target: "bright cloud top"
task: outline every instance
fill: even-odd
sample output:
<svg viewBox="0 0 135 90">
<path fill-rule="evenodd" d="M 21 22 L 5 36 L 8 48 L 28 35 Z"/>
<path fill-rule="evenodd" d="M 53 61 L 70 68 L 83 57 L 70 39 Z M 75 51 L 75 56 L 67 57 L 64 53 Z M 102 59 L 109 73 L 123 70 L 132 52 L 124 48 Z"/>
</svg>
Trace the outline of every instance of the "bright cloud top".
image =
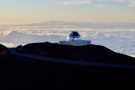
<svg viewBox="0 0 135 90">
<path fill-rule="evenodd" d="M 112 0 L 115 2 L 123 3 L 127 3 L 129 7 L 135 7 L 135 0 Z"/>
<path fill-rule="evenodd" d="M 91 1 L 87 0 L 77 0 L 79 1 L 76 0 L 74 1 L 66 1 L 65 0 L 64 5 L 87 5 L 91 4 Z"/>
<path fill-rule="evenodd" d="M 66 0 L 68 1 L 64 1 L 64 5 L 69 6 L 73 5 L 71 6 L 85 5 L 93 5 L 98 7 L 102 7 L 106 5 L 106 3 L 107 3 L 111 2 L 109 3 L 113 2 L 115 4 L 122 3 L 120 4 L 125 3 L 126 3 L 128 7 L 135 7 L 135 0 Z"/>
</svg>

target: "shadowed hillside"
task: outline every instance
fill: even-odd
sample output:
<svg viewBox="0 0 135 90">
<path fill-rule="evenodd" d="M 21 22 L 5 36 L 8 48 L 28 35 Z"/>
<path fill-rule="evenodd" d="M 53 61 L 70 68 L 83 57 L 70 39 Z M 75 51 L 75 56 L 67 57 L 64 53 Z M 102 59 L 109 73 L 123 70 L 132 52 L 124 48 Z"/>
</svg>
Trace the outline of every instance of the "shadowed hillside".
<svg viewBox="0 0 135 90">
<path fill-rule="evenodd" d="M 5 46 L 1 45 L 0 46 L 0 69 L 1 73 L 0 82 L 2 83 L 0 88 L 9 89 L 14 88 L 20 89 L 20 88 L 41 90 L 44 89 L 52 89 L 50 88 L 57 89 L 55 88 L 64 89 L 76 89 L 95 88 L 102 87 L 100 88 L 115 87 L 121 87 L 123 88 L 132 86 L 133 83 L 128 82 L 130 81 L 134 81 L 135 79 L 135 58 L 130 57 L 122 54 L 117 53 L 103 46 L 96 45 L 78 46 L 68 46 L 51 43 L 45 42 L 47 43 L 36 43 L 30 44 L 23 46 L 19 46 L 16 48 L 6 48 Z"/>
<path fill-rule="evenodd" d="M 20 52 L 23 52 L 32 54 L 37 55 L 50 57 L 59 58 L 64 58 L 72 60 L 76 60 L 91 61 L 101 62 L 118 63 L 124 63 L 126 64 L 131 63 L 129 64 L 135 63 L 135 62 L 131 62 L 134 61 L 134 57 L 133 59 L 132 57 L 117 53 L 103 46 L 90 44 L 91 45 L 82 46 L 78 46 L 60 45 L 56 43 L 50 43 L 46 42 L 48 43 L 39 43 L 29 44 L 24 46 L 17 50 Z"/>
</svg>

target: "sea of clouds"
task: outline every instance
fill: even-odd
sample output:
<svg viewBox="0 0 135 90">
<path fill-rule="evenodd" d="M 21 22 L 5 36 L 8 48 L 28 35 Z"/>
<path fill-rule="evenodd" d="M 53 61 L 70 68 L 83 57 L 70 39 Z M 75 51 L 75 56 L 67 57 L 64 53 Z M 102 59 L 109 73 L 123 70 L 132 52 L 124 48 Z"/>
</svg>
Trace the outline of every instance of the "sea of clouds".
<svg viewBox="0 0 135 90">
<path fill-rule="evenodd" d="M 103 45 L 115 51 L 125 54 L 133 56 L 135 56 L 135 23 L 93 23 L 83 22 L 79 23 L 55 21 L 51 21 L 53 22 L 47 22 L 30 24 L 22 25 L 0 25 L 0 43 L 5 45 L 9 47 L 15 47 L 19 45 L 24 45 L 29 43 L 44 42 L 48 41 L 52 42 L 56 42 L 67 39 L 68 35 L 71 31 L 78 31 L 83 36 L 80 38 L 87 40 L 92 40 L 92 43 L 95 44 L 99 45 Z"/>
</svg>

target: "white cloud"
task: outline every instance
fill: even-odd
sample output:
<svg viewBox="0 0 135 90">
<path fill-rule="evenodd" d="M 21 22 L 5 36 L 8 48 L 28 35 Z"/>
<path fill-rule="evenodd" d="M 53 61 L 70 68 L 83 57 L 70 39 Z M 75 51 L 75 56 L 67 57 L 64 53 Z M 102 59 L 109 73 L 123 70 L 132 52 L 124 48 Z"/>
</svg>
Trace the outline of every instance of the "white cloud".
<svg viewBox="0 0 135 90">
<path fill-rule="evenodd" d="M 113 0 L 111 1 L 120 2 L 127 2 L 131 0 Z"/>
<path fill-rule="evenodd" d="M 95 4 L 94 6 L 98 8 L 102 8 L 106 6 L 103 4 Z"/>
<path fill-rule="evenodd" d="M 129 7 L 135 7 L 135 0 L 112 0 L 115 2 L 123 3 L 127 3 Z"/>
<path fill-rule="evenodd" d="M 64 3 L 65 6 L 73 6 L 86 5 L 92 5 L 98 7 L 102 7 L 106 6 L 107 3 L 105 3 L 109 1 L 107 0 L 65 0 Z M 108 0 L 111 2 L 112 1 L 116 3 L 127 3 L 128 7 L 135 7 L 135 0 Z"/>
<path fill-rule="evenodd" d="M 132 0 L 129 4 L 128 6 L 131 7 L 135 7 L 135 0 Z"/>
<path fill-rule="evenodd" d="M 69 6 L 71 6 L 74 5 L 72 6 L 77 5 L 87 5 L 91 4 L 91 0 L 73 0 L 75 1 L 71 0 L 73 1 L 66 1 L 65 0 L 64 5 Z"/>
</svg>

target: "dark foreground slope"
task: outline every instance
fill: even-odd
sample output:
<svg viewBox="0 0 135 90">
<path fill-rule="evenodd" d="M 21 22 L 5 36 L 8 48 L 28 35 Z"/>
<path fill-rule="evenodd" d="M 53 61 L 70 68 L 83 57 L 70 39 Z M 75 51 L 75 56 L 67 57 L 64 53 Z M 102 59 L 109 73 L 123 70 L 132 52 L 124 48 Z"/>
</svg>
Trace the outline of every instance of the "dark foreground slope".
<svg viewBox="0 0 135 90">
<path fill-rule="evenodd" d="M 115 63 L 126 64 L 131 64 L 135 63 L 135 61 L 134 63 L 135 58 L 133 58 L 129 56 L 117 53 L 103 46 L 97 45 L 92 45 L 92 44 L 85 46 L 71 46 L 61 45 L 53 43 L 48 43 L 49 42 L 45 43 L 39 43 L 29 44 L 19 48 L 18 46 L 18 51 L 20 52 L 29 53 L 35 55 L 45 56 L 57 58 L 60 59 L 58 58 L 68 59 L 74 61 L 79 60 L 84 61 L 101 62 Z"/>
<path fill-rule="evenodd" d="M 0 46 L 0 84 L 0 88 L 2 88 L 2 90 L 6 89 L 17 88 L 30 89 L 41 90 L 54 88 L 75 89 L 96 88 L 119 88 L 117 87 L 124 88 L 128 88 L 133 87 L 134 83 L 130 81 L 135 81 L 135 58 L 130 57 L 126 55 L 121 54 L 114 52 L 106 47 L 95 45 L 82 46 L 78 47 L 72 46 L 65 46 L 56 44 L 48 43 L 36 43 L 34 44 L 29 44 L 25 46 L 20 46 L 16 48 L 7 48 L 1 45 Z"/>
</svg>

